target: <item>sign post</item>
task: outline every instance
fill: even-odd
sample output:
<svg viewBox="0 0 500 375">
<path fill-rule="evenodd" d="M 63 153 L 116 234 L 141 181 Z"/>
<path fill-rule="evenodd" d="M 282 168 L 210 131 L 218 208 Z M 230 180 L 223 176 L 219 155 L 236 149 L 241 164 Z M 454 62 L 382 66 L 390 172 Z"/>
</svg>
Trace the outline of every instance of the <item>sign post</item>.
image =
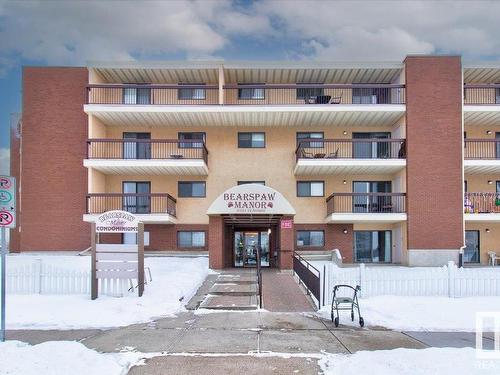
<svg viewBox="0 0 500 375">
<path fill-rule="evenodd" d="M 6 302 L 5 293 L 6 295 L 6 254 L 8 253 L 7 242 L 7 236 L 6 231 L 10 228 L 15 228 L 16 222 L 16 197 L 15 178 L 10 176 L 0 176 L 0 229 L 1 235 L 0 280 L 0 342 L 5 341 L 5 324 Z"/>
</svg>

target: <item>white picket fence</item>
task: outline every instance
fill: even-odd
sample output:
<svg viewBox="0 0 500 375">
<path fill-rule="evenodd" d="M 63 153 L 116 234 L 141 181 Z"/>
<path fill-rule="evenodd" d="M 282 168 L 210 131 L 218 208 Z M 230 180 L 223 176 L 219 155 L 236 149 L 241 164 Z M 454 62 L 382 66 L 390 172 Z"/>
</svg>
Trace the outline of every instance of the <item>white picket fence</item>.
<svg viewBox="0 0 500 375">
<path fill-rule="evenodd" d="M 89 271 L 58 267 L 50 264 L 46 264 L 40 259 L 36 259 L 29 263 L 9 265 L 7 262 L 6 285 L 6 290 L 8 294 L 42 294 L 51 295 L 74 294 L 90 294 L 91 288 L 91 273 Z M 129 293 L 130 284 L 130 280 L 104 279 L 99 282 L 99 294 L 111 296 L 123 296 Z M 137 283 L 136 279 L 131 282 Z"/>
<path fill-rule="evenodd" d="M 323 273 L 327 272 L 324 278 L 326 288 L 324 292 L 325 304 L 330 304 L 334 285 L 345 284 L 353 286 L 360 285 L 361 289 L 360 297 L 368 297 L 382 295 L 413 296 L 440 296 L 453 297 L 494 296 L 500 296 L 500 267 L 466 268 L 459 268 L 452 262 L 442 267 L 420 267 L 416 268 L 406 267 L 371 267 L 361 264 L 357 267 L 338 267 L 332 262 L 325 264 L 324 268 L 319 270 Z"/>
</svg>

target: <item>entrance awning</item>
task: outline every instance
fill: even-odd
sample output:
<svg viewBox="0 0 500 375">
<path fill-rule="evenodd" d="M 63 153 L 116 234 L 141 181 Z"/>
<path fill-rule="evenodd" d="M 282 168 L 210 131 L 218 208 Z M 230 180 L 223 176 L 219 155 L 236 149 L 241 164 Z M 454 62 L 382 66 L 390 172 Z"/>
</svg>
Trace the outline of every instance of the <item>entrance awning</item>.
<svg viewBox="0 0 500 375">
<path fill-rule="evenodd" d="M 293 207 L 283 195 L 274 189 L 260 184 L 243 184 L 231 188 L 222 193 L 218 198 L 216 198 L 207 211 L 207 215 L 222 215 L 227 218 L 233 220 L 238 220 L 242 223 L 246 218 L 246 222 L 254 222 L 259 221 L 267 223 L 278 220 L 283 215 L 293 216 L 296 213 Z"/>
</svg>

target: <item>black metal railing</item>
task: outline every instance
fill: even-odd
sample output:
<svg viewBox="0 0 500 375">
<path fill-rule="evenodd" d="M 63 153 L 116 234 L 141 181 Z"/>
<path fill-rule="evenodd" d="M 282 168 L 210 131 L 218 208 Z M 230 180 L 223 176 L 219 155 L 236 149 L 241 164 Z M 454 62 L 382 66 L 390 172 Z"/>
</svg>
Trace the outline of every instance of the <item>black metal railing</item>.
<svg viewBox="0 0 500 375">
<path fill-rule="evenodd" d="M 469 192 L 465 193 L 464 200 L 464 213 L 500 213 L 500 193 L 490 192 Z"/>
<path fill-rule="evenodd" d="M 406 158 L 406 141 L 403 139 L 305 139 L 300 141 L 296 149 L 296 159 L 389 159 L 402 159 Z"/>
<path fill-rule="evenodd" d="M 87 142 L 87 159 L 122 159 L 126 160 L 149 159 L 203 159 L 208 165 L 208 151 L 205 144 L 202 140 L 181 140 L 159 139 L 89 139 Z"/>
<path fill-rule="evenodd" d="M 500 139 L 464 139 L 464 159 L 500 159 Z"/>
<path fill-rule="evenodd" d="M 406 212 L 406 193 L 333 193 L 326 199 L 327 205 L 327 214 L 329 215 L 335 213 L 402 213 Z"/>
<path fill-rule="evenodd" d="M 464 104 L 477 105 L 489 105 L 500 104 L 500 84 L 464 84 Z"/>
<path fill-rule="evenodd" d="M 167 214 L 176 217 L 176 199 L 167 193 L 93 193 L 86 196 L 86 212 L 89 214 L 99 214 L 113 210 L 122 210 L 136 214 Z"/>
<path fill-rule="evenodd" d="M 308 294 L 312 294 L 316 299 L 318 304 L 318 308 L 320 308 L 323 302 L 321 298 L 321 275 L 320 271 L 298 253 L 294 252 L 293 257 L 293 270 L 294 274 L 298 276 L 299 280 L 304 286 Z"/>
<path fill-rule="evenodd" d="M 261 257 L 261 253 L 262 249 L 259 247 L 257 247 L 256 256 L 256 266 L 257 278 L 258 288 L 259 304 L 259 308 L 262 309 L 263 305 L 262 281 L 262 274 Z"/>
</svg>

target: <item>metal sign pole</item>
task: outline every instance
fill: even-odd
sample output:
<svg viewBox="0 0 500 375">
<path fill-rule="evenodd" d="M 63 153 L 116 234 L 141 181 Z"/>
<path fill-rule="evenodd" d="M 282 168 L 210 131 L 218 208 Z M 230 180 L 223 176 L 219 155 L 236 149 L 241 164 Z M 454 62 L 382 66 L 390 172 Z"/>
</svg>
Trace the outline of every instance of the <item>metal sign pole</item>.
<svg viewBox="0 0 500 375">
<path fill-rule="evenodd" d="M 1 234 L 1 258 L 0 277 L 1 281 L 0 302 L 0 314 L 1 318 L 0 325 L 0 342 L 5 342 L 5 325 L 6 303 L 6 258 L 7 250 L 6 231 L 5 227 L 0 228 Z"/>
</svg>

